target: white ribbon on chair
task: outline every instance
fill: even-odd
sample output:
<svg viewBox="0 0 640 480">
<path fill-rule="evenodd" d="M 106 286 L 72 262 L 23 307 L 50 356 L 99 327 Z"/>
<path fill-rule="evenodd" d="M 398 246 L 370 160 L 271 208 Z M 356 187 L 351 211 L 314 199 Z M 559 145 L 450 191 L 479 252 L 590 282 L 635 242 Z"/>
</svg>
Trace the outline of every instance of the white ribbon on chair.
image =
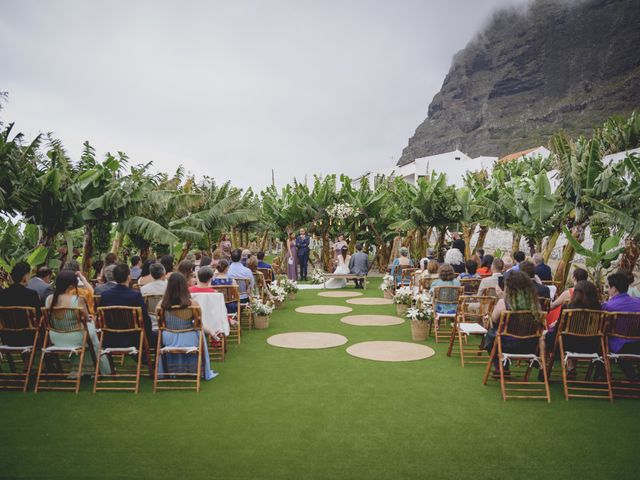
<svg viewBox="0 0 640 480">
<path fill-rule="evenodd" d="M 617 362 L 619 359 L 630 358 L 636 359 L 640 359 L 640 355 L 638 354 L 625 354 L 609 353 L 608 356 L 610 358 Z"/>
<path fill-rule="evenodd" d="M 67 350 L 69 353 L 69 358 L 73 355 L 78 355 L 83 347 L 76 347 L 72 348 L 68 347 L 64 347 L 50 346 L 51 347 L 43 348 L 42 350 L 43 352 L 48 353 L 54 353 L 60 351 L 66 352 Z"/>
<path fill-rule="evenodd" d="M 187 354 L 194 353 L 198 351 L 198 347 L 194 346 L 190 346 L 192 347 L 165 347 L 160 349 L 160 353 L 162 354 L 169 353 L 180 353 Z"/>
<path fill-rule="evenodd" d="M 590 353 L 592 354 L 586 353 L 566 352 L 563 361 L 564 365 L 566 365 L 569 359 L 591 359 L 591 363 L 599 362 L 604 363 L 604 358 L 596 353 Z"/>
<path fill-rule="evenodd" d="M 112 354 L 120 354 L 137 355 L 138 351 L 136 347 L 129 347 L 127 348 L 107 348 L 102 350 L 101 355 Z"/>
<path fill-rule="evenodd" d="M 529 367 L 533 367 L 534 363 L 537 363 L 539 367 L 541 364 L 538 356 L 534 354 L 516 354 L 502 353 L 502 362 L 505 367 L 510 364 L 512 360 L 529 360 Z"/>
</svg>

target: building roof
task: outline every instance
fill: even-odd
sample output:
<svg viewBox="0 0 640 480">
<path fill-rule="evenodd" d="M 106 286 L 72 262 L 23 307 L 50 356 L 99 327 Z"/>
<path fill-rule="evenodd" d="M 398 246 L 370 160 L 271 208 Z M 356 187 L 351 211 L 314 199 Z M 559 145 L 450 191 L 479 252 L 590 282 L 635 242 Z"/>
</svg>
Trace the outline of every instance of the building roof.
<svg viewBox="0 0 640 480">
<path fill-rule="evenodd" d="M 515 160 L 528 155 L 544 147 L 540 146 L 535 147 L 531 148 L 525 150 L 509 154 L 500 158 L 498 161 L 501 162 L 507 162 Z"/>
</svg>

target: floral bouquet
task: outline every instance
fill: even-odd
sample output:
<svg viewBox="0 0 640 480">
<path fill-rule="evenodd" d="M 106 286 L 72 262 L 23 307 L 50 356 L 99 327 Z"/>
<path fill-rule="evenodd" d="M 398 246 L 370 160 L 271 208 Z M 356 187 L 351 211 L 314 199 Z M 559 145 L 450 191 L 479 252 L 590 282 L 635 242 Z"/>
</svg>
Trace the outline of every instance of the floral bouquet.
<svg viewBox="0 0 640 480">
<path fill-rule="evenodd" d="M 346 203 L 337 203 L 326 209 L 331 221 L 332 220 L 343 221 L 352 216 L 356 213 L 356 209 L 352 206 Z"/>
<path fill-rule="evenodd" d="M 405 317 L 410 320 L 414 321 L 429 322 L 433 320 L 433 314 L 432 309 L 427 305 L 425 304 L 421 306 L 413 306 L 406 311 Z"/>
<path fill-rule="evenodd" d="M 322 284 L 326 281 L 325 280 L 323 273 L 317 270 L 314 270 L 314 271 L 311 278 L 311 283 L 314 284 Z"/>
<path fill-rule="evenodd" d="M 414 296 L 411 287 L 405 286 L 397 289 L 393 297 L 394 303 L 404 305 L 411 305 Z"/>
<path fill-rule="evenodd" d="M 411 332 L 412 340 L 417 341 L 423 341 L 427 339 L 429 331 L 429 326 L 433 321 L 434 317 L 433 312 L 428 303 L 424 302 L 419 298 L 415 305 L 408 309 L 405 313 L 405 318 L 409 319 L 411 323 Z"/>
<path fill-rule="evenodd" d="M 297 282 L 290 280 L 286 277 L 284 277 L 279 280 L 279 285 L 284 289 L 286 294 L 293 294 L 297 293 L 299 289 L 297 283 Z"/>
<path fill-rule="evenodd" d="M 254 299 L 251 303 L 252 310 L 255 315 L 260 316 L 264 316 L 269 317 L 273 312 L 274 308 L 269 302 L 265 303 L 262 302 L 258 299 Z"/>
<path fill-rule="evenodd" d="M 276 305 L 281 304 L 285 300 L 287 293 L 284 287 L 280 285 L 276 282 L 273 282 L 269 288 L 272 298 Z"/>
<path fill-rule="evenodd" d="M 384 292 L 391 290 L 394 288 L 394 280 L 392 275 L 386 274 L 383 278 L 382 282 L 379 288 Z"/>
</svg>

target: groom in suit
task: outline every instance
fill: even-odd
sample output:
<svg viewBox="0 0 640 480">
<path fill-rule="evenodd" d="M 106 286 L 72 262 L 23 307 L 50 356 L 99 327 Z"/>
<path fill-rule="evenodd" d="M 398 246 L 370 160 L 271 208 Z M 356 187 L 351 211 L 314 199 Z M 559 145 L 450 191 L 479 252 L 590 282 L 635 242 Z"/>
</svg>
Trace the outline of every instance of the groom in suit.
<svg viewBox="0 0 640 480">
<path fill-rule="evenodd" d="M 306 232 L 304 228 L 300 228 L 300 232 L 295 241 L 299 263 L 300 273 L 300 281 L 307 281 L 307 266 L 309 255 L 309 250 L 310 238 L 306 236 Z"/>
<path fill-rule="evenodd" d="M 363 247 L 361 243 L 356 243 L 356 251 L 351 257 L 349 264 L 349 268 L 350 274 L 357 275 L 367 275 L 369 266 L 368 263 L 368 255 L 362 252 Z M 360 289 L 364 289 L 364 279 L 354 279 L 355 284 L 355 288 Z"/>
</svg>

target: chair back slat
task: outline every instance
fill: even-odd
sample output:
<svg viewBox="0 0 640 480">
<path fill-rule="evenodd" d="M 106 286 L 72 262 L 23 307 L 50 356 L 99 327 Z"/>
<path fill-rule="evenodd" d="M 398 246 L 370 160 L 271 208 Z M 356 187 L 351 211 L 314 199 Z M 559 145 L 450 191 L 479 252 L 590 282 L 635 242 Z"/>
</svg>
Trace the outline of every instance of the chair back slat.
<svg viewBox="0 0 640 480">
<path fill-rule="evenodd" d="M 607 316 L 604 312 L 596 310 L 582 309 L 563 309 L 558 323 L 557 330 L 559 333 L 577 336 L 585 336 L 589 337 L 596 336 L 601 336 L 605 334 Z"/>
<path fill-rule="evenodd" d="M 45 321 L 48 329 L 61 333 L 66 333 L 80 331 L 84 330 L 86 327 L 86 320 L 83 309 L 79 308 L 59 307 L 55 307 L 52 309 L 45 309 Z"/>
<path fill-rule="evenodd" d="M 216 290 L 224 295 L 225 303 L 234 303 L 239 301 L 240 295 L 239 286 L 235 285 L 215 285 L 214 287 Z"/>
<path fill-rule="evenodd" d="M 107 307 L 98 307 L 97 327 L 105 331 L 124 333 L 125 332 L 136 332 L 141 330 L 143 325 L 142 318 L 142 311 L 141 307 L 113 306 Z"/>
<path fill-rule="evenodd" d="M 496 297 L 497 299 L 497 291 L 495 287 L 486 287 L 477 293 L 481 296 L 485 296 Z"/>
<path fill-rule="evenodd" d="M 542 297 L 538 297 L 540 305 L 540 307 L 543 311 L 548 312 L 550 309 L 551 304 L 551 300 L 550 298 Z"/>
<path fill-rule="evenodd" d="M 464 295 L 477 295 L 481 280 L 480 278 L 463 278 L 459 280 L 461 285 L 464 289 Z"/>
<path fill-rule="evenodd" d="M 199 306 L 179 307 L 181 306 L 172 306 L 172 309 L 160 309 L 158 319 L 158 329 L 176 333 L 182 333 L 192 331 L 199 331 L 202 329 L 201 310 Z"/>
<path fill-rule="evenodd" d="M 149 314 L 154 315 L 157 310 L 157 308 L 161 301 L 162 301 L 163 295 L 157 294 L 150 294 L 142 296 L 143 298 Z"/>
<path fill-rule="evenodd" d="M 609 337 L 614 337 L 640 341 L 640 312 L 610 312 L 608 315 L 609 324 L 608 333 Z"/>
<path fill-rule="evenodd" d="M 460 297 L 457 312 L 463 322 L 473 322 L 481 324 L 485 323 L 484 321 L 491 313 L 496 302 L 496 298 L 487 296 L 472 296 L 464 295 Z"/>
<path fill-rule="evenodd" d="M 441 303 L 445 303 L 450 304 L 458 302 L 460 296 L 464 295 L 464 291 L 463 287 L 453 286 L 439 286 L 434 288 L 434 292 L 433 297 L 434 301 Z"/>
<path fill-rule="evenodd" d="M 37 329 L 38 325 L 36 318 L 36 309 L 33 307 L 11 306 L 7 306 L 3 307 L 0 307 L 0 334 L 3 332 L 12 332 L 29 331 Z"/>
<path fill-rule="evenodd" d="M 546 314 L 543 312 L 521 311 L 502 311 L 497 331 L 497 335 L 503 335 L 520 339 L 536 338 L 542 335 Z"/>
<path fill-rule="evenodd" d="M 257 270 L 261 273 L 262 273 L 264 277 L 264 281 L 267 283 L 271 283 L 273 280 L 273 270 L 269 268 L 258 268 Z"/>
<path fill-rule="evenodd" d="M 235 278 L 235 280 L 239 289 L 239 293 L 242 297 L 242 295 L 246 295 L 250 296 L 252 292 L 251 291 L 251 279 L 245 278 Z"/>
</svg>

